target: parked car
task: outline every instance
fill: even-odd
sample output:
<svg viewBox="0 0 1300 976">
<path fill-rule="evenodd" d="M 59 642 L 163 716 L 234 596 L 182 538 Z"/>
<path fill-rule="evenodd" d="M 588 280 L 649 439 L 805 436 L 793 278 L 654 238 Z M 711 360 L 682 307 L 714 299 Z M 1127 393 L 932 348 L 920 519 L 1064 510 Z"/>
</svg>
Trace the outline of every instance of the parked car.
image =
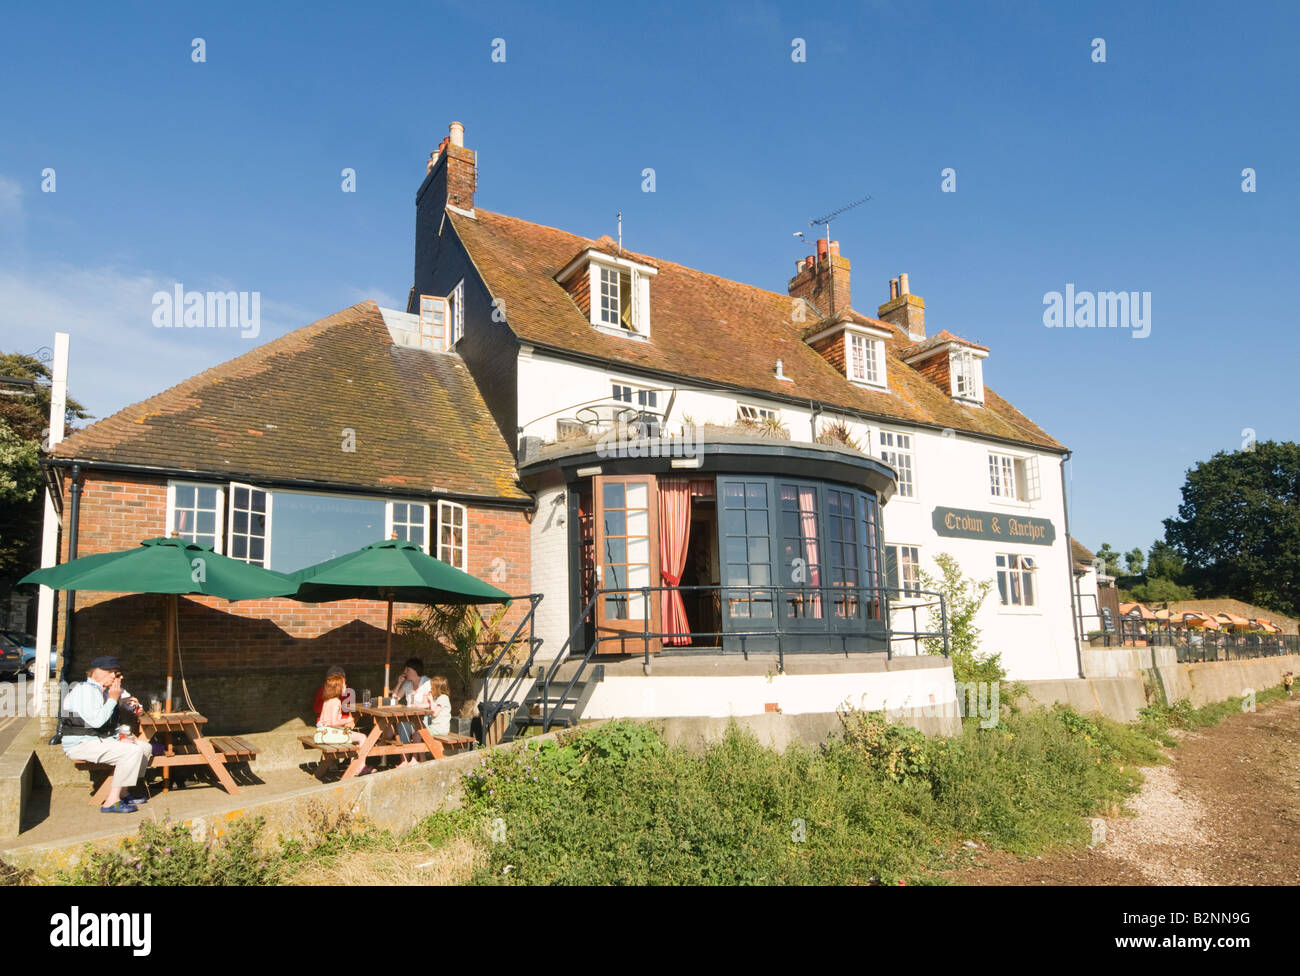
<svg viewBox="0 0 1300 976">
<path fill-rule="evenodd" d="M 10 630 L 0 631 L 0 635 L 19 645 L 26 674 L 29 679 L 34 676 L 34 666 L 36 654 L 35 639 L 31 634 Z M 51 664 L 53 671 L 53 660 Z"/>
<path fill-rule="evenodd" d="M 7 680 L 13 679 L 20 673 L 26 673 L 29 666 L 24 662 L 21 645 L 4 634 L 0 632 L 0 678 Z"/>
</svg>

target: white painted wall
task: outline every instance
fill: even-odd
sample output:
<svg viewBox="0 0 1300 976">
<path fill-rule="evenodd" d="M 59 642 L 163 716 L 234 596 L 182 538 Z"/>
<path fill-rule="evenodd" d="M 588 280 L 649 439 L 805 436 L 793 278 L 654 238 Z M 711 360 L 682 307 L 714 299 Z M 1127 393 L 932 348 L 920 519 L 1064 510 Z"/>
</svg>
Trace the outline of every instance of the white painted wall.
<svg viewBox="0 0 1300 976">
<path fill-rule="evenodd" d="M 695 676 L 610 676 L 598 685 L 584 713 L 584 718 L 643 718 L 685 716 L 722 717 L 764 714 L 768 703 L 776 703 L 784 714 L 829 713 L 846 704 L 862 710 L 933 708 L 955 708 L 955 685 L 951 668 L 916 668 L 899 671 L 810 675 L 737 676 L 719 677 Z"/>
<path fill-rule="evenodd" d="M 538 660 L 552 660 L 566 641 L 570 632 L 569 611 L 569 568 L 567 496 L 565 486 L 561 485 L 538 492 L 537 512 L 530 526 L 531 544 L 532 592 L 543 593 L 543 598 L 537 609 L 535 619 L 535 635 L 543 640 Z"/>
<path fill-rule="evenodd" d="M 918 546 L 923 570 L 937 575 L 934 555 L 944 551 L 956 557 L 968 577 L 995 580 L 997 552 L 1009 551 L 1036 557 L 1038 604 L 1032 608 L 1002 607 L 995 586 L 977 619 L 984 651 L 999 652 L 1011 678 L 1024 680 L 1078 676 L 1070 594 L 1072 574 L 1066 538 L 1059 455 L 1012 447 L 960 432 L 941 432 L 900 423 L 848 423 L 853 434 L 868 452 L 879 456 L 881 428 L 912 434 L 916 498 L 895 497 L 883 509 L 886 543 Z M 554 440 L 557 417 L 572 417 L 574 404 L 610 397 L 613 381 L 643 388 L 663 388 L 662 381 L 639 378 L 633 373 L 598 369 L 525 350 L 519 361 L 519 423 L 525 435 Z M 1051 520 L 1057 534 L 1052 546 L 1022 545 L 938 536 L 931 524 L 935 507 L 960 508 Z M 673 433 L 687 415 L 698 424 L 734 422 L 738 401 L 779 410 L 795 441 L 811 440 L 811 410 L 720 391 L 680 390 L 667 429 Z M 1038 458 L 1041 499 L 1023 503 L 991 496 L 988 452 Z M 534 547 L 535 573 L 553 574 L 549 555 Z M 550 586 L 544 589 L 553 611 L 565 598 Z M 666 407 L 667 393 L 660 393 L 658 409 Z M 828 411 L 821 422 L 838 418 Z"/>
</svg>

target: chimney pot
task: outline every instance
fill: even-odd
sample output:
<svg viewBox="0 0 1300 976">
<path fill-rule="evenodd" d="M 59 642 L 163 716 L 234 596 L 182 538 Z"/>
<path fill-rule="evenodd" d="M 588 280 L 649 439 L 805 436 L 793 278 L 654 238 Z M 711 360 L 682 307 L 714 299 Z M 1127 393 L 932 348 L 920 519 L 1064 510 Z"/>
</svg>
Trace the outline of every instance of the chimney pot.
<svg viewBox="0 0 1300 976">
<path fill-rule="evenodd" d="M 899 296 L 899 283 L 897 278 L 895 278 L 890 280 L 890 300 L 896 300 Z"/>
<path fill-rule="evenodd" d="M 457 147 L 464 147 L 464 127 L 462 123 L 454 121 L 450 123 L 449 130 L 451 144 Z"/>
<path fill-rule="evenodd" d="M 823 238 L 817 240 L 817 259 L 819 263 L 826 259 L 828 248 L 828 242 Z"/>
<path fill-rule="evenodd" d="M 908 277 L 907 273 L 900 273 L 898 281 L 899 280 L 900 296 L 910 294 L 909 288 Z"/>
<path fill-rule="evenodd" d="M 839 245 L 838 241 L 831 241 L 829 245 L 829 254 L 834 257 L 839 257 Z"/>
</svg>

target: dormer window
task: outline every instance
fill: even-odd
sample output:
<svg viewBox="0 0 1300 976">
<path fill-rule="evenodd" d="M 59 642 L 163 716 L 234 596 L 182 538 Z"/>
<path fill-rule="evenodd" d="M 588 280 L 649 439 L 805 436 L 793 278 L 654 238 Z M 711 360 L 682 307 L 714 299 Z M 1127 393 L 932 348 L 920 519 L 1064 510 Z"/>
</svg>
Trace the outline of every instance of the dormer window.
<svg viewBox="0 0 1300 976">
<path fill-rule="evenodd" d="M 881 387 L 886 386 L 885 373 L 885 357 L 883 340 L 867 335 L 846 331 L 845 337 L 847 345 L 846 358 L 848 379 L 856 383 Z"/>
<path fill-rule="evenodd" d="M 449 304 L 446 298 L 436 296 L 422 295 L 420 299 L 419 326 L 419 344 L 421 348 L 443 350 L 447 349 L 447 333 L 449 318 Z"/>
<path fill-rule="evenodd" d="M 566 290 L 594 327 L 609 333 L 646 340 L 650 338 L 650 278 L 658 272 L 653 266 L 595 248 L 588 248 L 571 261 L 556 279 Z"/>
<path fill-rule="evenodd" d="M 951 379 L 951 395 L 955 398 L 981 404 L 984 398 L 982 379 L 982 358 L 968 349 L 957 349 L 950 352 L 949 371 Z"/>
<path fill-rule="evenodd" d="M 428 295 L 420 295 L 419 313 L 418 345 L 422 348 L 444 351 L 453 347 L 463 334 L 464 308 L 464 284 L 463 279 L 447 297 Z"/>
<path fill-rule="evenodd" d="M 648 338 L 649 302 L 648 298 L 649 280 L 637 267 L 616 267 L 593 261 L 591 269 L 593 292 L 599 299 L 593 306 L 593 324 L 599 327 L 614 329 L 643 338 Z"/>
</svg>

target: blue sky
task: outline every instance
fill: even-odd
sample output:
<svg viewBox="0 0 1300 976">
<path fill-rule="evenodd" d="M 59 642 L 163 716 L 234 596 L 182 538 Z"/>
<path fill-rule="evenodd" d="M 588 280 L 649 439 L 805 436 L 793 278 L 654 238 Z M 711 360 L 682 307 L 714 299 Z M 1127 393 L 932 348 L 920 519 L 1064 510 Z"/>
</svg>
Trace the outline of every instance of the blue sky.
<svg viewBox="0 0 1300 976">
<path fill-rule="evenodd" d="M 430 152 L 457 118 L 479 156 L 479 205 L 592 236 L 612 232 L 620 209 L 628 247 L 781 292 L 804 250 L 791 236 L 812 218 L 868 194 L 874 197 L 832 227 L 853 267 L 854 307 L 871 313 L 900 271 L 926 300 L 929 331 L 945 328 L 991 347 L 984 380 L 1071 448 L 1071 529 L 1087 546 L 1146 547 L 1175 512 L 1185 469 L 1219 450 L 1237 450 L 1248 427 L 1260 439 L 1296 439 L 1294 308 L 1300 168 L 1294 4 L 1223 4 L 602 4 L 121 4 L 4 11 L 0 26 L 0 350 L 30 351 L 72 333 L 71 391 L 100 417 L 249 348 L 236 331 L 153 329 L 151 295 L 162 288 L 258 290 L 266 339 L 367 297 L 403 308 L 412 273 L 413 199 Z M 1042 298 L 1070 282 L 1079 290 L 1151 292 L 1151 331 L 1143 340 L 1124 329 L 1045 329 Z M 342 168 L 356 169 L 357 193 L 340 192 Z M 656 193 L 641 192 L 643 168 L 656 169 Z M 956 193 L 940 192 L 943 169 L 956 170 Z M 1257 192 L 1241 192 L 1245 167 L 1257 171 Z M 206 63 L 190 60 L 194 37 L 205 39 Z M 55 169 L 56 192 L 41 192 L 44 169 Z M 807 61 L 792 61 L 793 39 L 805 39 Z M 505 63 L 491 60 L 493 39 L 505 39 Z M 1091 59 L 1096 37 L 1105 40 L 1105 63 Z"/>
</svg>

